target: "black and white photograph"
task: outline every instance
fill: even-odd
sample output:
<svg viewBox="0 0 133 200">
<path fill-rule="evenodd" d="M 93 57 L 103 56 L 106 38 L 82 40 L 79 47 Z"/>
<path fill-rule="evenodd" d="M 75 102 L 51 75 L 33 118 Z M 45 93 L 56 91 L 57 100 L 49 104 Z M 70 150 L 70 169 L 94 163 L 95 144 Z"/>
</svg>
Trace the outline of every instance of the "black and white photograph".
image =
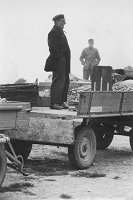
<svg viewBox="0 0 133 200">
<path fill-rule="evenodd" d="M 66 199 L 77 200 L 133 200 L 133 0 L 0 0 L 0 200 L 62 200 Z"/>
</svg>

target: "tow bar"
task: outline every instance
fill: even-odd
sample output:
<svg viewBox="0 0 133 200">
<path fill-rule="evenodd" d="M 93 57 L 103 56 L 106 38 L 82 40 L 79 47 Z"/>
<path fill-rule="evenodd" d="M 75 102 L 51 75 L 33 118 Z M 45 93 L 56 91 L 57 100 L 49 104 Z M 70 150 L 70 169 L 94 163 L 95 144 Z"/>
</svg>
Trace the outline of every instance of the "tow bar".
<svg viewBox="0 0 133 200">
<path fill-rule="evenodd" d="M 23 157 L 20 155 L 17 156 L 10 141 L 10 138 L 5 136 L 4 134 L 0 134 L 0 148 L 1 146 L 0 151 L 1 151 L 0 156 L 0 165 L 3 165 L 3 166 L 0 166 L 0 186 L 1 186 L 5 176 L 5 172 L 6 173 L 4 169 L 7 167 L 4 168 L 4 165 L 6 166 L 7 165 L 9 167 L 14 169 L 22 174 L 22 175 L 27 176 L 29 175 L 24 172 L 23 173 L 23 168 L 24 164 Z M 10 154 L 6 149 L 5 151 L 4 145 L 6 143 L 9 145 L 11 152 Z M 7 157 L 10 161 L 11 162 L 7 163 L 7 159 L 4 158 Z"/>
</svg>

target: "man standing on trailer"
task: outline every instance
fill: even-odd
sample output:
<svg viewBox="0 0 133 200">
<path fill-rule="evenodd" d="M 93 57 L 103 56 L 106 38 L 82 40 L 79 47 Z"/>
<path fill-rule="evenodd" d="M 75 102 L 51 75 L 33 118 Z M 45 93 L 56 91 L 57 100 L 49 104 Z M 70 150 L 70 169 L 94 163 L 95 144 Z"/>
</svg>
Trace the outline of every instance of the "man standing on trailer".
<svg viewBox="0 0 133 200">
<path fill-rule="evenodd" d="M 99 63 L 101 59 L 99 53 L 97 49 L 93 47 L 94 45 L 94 41 L 93 39 L 89 39 L 88 42 L 89 43 L 89 47 L 88 47 L 84 49 L 83 50 L 80 57 L 81 64 L 84 66 L 83 69 L 83 79 L 88 80 L 90 77 L 90 81 L 91 80 L 93 68 L 93 66 L 97 66 Z"/>
<path fill-rule="evenodd" d="M 63 30 L 66 23 L 65 19 L 63 14 L 59 14 L 61 15 L 57 15 L 52 19 L 54 22 L 54 26 L 48 35 L 48 43 L 50 54 L 51 55 L 47 58 L 45 66 L 45 71 L 51 71 L 54 73 L 53 74 L 50 97 L 51 101 L 50 108 L 52 109 L 56 109 L 60 110 L 61 109 L 65 109 L 69 108 L 67 102 L 67 96 L 69 85 L 70 62 L 70 50 L 67 39 L 65 35 Z"/>
</svg>

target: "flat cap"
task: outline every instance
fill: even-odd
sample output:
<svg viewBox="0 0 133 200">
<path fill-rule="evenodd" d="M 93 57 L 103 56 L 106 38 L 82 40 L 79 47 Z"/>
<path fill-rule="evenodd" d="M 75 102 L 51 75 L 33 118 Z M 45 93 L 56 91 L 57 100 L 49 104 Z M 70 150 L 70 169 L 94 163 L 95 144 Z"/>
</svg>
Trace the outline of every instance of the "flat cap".
<svg viewBox="0 0 133 200">
<path fill-rule="evenodd" d="M 63 14 L 59 14 L 59 15 L 54 16 L 52 20 L 54 21 L 58 20 L 62 20 L 60 19 L 65 20 L 64 15 Z"/>
</svg>

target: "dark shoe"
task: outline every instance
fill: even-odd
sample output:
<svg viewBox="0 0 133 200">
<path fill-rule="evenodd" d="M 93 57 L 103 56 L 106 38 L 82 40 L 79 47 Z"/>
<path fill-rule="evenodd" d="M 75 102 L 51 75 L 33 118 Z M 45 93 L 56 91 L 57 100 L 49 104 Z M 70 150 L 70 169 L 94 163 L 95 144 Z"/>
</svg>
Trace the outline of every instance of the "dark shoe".
<svg viewBox="0 0 133 200">
<path fill-rule="evenodd" d="M 58 104 L 52 104 L 51 106 L 50 104 L 50 109 L 53 109 L 60 110 L 64 108 Z"/>
<path fill-rule="evenodd" d="M 67 103 L 66 102 L 62 102 L 64 103 L 60 104 L 63 108 L 64 109 L 69 109 L 69 107 Z"/>
</svg>

